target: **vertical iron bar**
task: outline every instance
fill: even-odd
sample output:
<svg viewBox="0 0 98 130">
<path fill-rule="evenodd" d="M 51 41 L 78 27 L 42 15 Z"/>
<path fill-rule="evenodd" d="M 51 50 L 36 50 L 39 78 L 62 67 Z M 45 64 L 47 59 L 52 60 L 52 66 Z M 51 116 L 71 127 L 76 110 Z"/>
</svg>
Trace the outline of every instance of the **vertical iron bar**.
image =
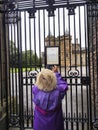
<svg viewBox="0 0 98 130">
<path fill-rule="evenodd" d="M 20 20 L 18 21 L 17 22 L 17 49 L 18 47 L 17 54 L 18 52 L 17 57 L 18 63 L 17 61 L 18 72 L 17 77 L 18 75 L 17 79 L 18 81 L 17 86 L 18 84 L 17 88 L 19 92 L 17 93 L 19 94 L 18 97 L 18 109 L 19 121 L 21 125 L 21 121 L 20 117 L 21 119 L 20 114 L 20 110 L 21 112 L 20 107 L 20 103 L 21 105 L 20 100 L 20 92 L 21 94 L 20 89 L 20 23 L 21 25 L 20 21 L 22 21 Z M 20 12 L 16 12 L 18 13 L 18 17 L 20 17 Z"/>
<path fill-rule="evenodd" d="M 12 77 L 11 75 L 12 79 L 11 77 L 12 81 L 12 95 L 11 99 L 12 97 L 12 103 L 13 101 L 12 106 L 13 110 L 12 111 L 12 115 L 14 115 L 14 105 L 15 107 L 14 100 L 14 50 L 15 52 L 14 47 L 14 43 L 15 45 L 14 38 L 14 30 L 13 26 L 14 28 L 14 23 L 12 23 L 11 28 L 11 38 L 12 48 L 11 49 L 12 53 L 11 51 L 12 57 L 12 68 L 11 66 L 12 70 Z"/>
<path fill-rule="evenodd" d="M 85 58 L 86 66 L 86 77 L 87 77 L 91 76 L 89 74 L 88 66 L 89 68 L 88 61 L 88 56 L 89 52 L 88 49 L 88 45 L 87 32 L 87 16 L 86 12 L 87 14 L 86 10 L 86 6 L 84 6 L 84 26 L 86 31 L 85 32 L 85 50 L 86 52 L 85 53 L 86 57 L 85 55 L 86 60 Z M 87 100 L 87 113 L 88 121 L 89 119 L 88 114 L 89 116 L 89 110 L 88 112 L 89 107 L 88 102 L 89 102 L 88 95 L 89 85 L 86 86 Z M 89 130 L 89 122 L 87 122 L 87 130 Z"/>
<path fill-rule="evenodd" d="M 43 40 L 44 44 L 44 53 L 45 51 L 45 29 L 46 31 L 45 24 L 46 20 L 45 17 L 46 19 L 45 14 L 45 10 L 43 10 L 43 29 L 44 27 L 43 31 L 44 35 L 43 33 L 44 37 L 44 42 Z M 44 59 L 43 63 L 44 61 L 44 65 L 46 68 L 46 63 L 45 52 L 44 54 Z"/>
<path fill-rule="evenodd" d="M 5 23 L 5 13 L 3 17 L 3 21 L 4 25 L 3 23 L 4 32 L 4 36 L 5 50 L 5 61 L 7 62 L 8 60 L 8 43 L 7 45 L 8 41 L 7 42 L 8 39 L 8 38 L 6 34 L 8 34 L 6 32 L 10 31 L 6 29 L 8 28 L 7 27 Z M 10 81 L 6 80 L 5 82 L 6 88 L 6 130 L 10 129 L 9 128 L 9 123 L 8 125 L 9 116 L 8 118 L 9 114 L 8 116 L 9 111 L 8 106 L 9 106 L 8 99 L 8 94 L 9 96 L 8 91 L 8 84 L 9 86 L 8 82 Z M 5 74 L 7 80 L 8 74 L 8 66 L 9 68 L 8 64 L 6 62 L 5 66 Z"/>
<path fill-rule="evenodd" d="M 15 62 L 14 63 L 15 65 L 14 65 L 14 69 L 15 69 L 14 83 L 15 82 L 14 85 L 15 85 L 15 92 L 16 94 L 15 94 L 16 105 L 15 105 L 16 112 L 15 113 L 18 114 L 18 106 L 17 105 L 18 105 L 18 90 L 17 90 L 17 61 L 18 59 L 17 59 L 17 41 L 16 41 L 17 36 L 16 36 L 16 31 L 17 29 L 16 29 L 16 26 L 17 24 L 16 23 L 14 24 L 14 41 L 15 41 L 14 50 L 16 51 L 14 52 L 15 53 L 14 55 L 16 55 L 14 56 L 15 57 Z M 16 12 L 17 13 L 17 12 Z M 16 84 L 15 84 L 16 83 Z"/>
<path fill-rule="evenodd" d="M 59 49 L 60 55 L 59 60 L 60 64 L 59 62 L 60 70 L 61 73 L 61 53 L 60 40 L 60 9 L 58 7 L 58 34 L 59 40 L 58 38 L 59 44 L 60 49 L 59 47 L 60 51 Z"/>
<path fill-rule="evenodd" d="M 80 8 L 79 6 L 79 31 L 80 41 L 80 67 L 81 65 L 80 69 L 81 73 L 81 78 L 83 75 L 82 70 L 83 72 L 82 67 L 83 67 L 82 64 L 82 59 L 83 61 L 82 56 L 82 52 L 83 50 L 81 48 L 82 48 L 81 41 L 81 23 L 82 25 L 81 20 L 81 16 L 80 12 L 81 14 Z M 84 104 L 83 103 L 83 85 L 81 83 L 81 103 L 82 117 L 82 129 L 84 130 L 84 126 L 83 117 L 84 119 L 83 114 L 84 116 L 83 111 L 84 113 L 83 108 Z"/>
<path fill-rule="evenodd" d="M 64 66 L 66 67 L 66 53 L 67 55 L 66 50 L 66 45 L 67 47 L 66 38 L 67 36 L 66 31 L 68 30 L 65 30 L 65 8 L 63 8 L 63 29 L 64 41 Z M 65 69 L 65 78 L 66 76 L 66 68 Z M 67 97 L 67 96 L 66 95 L 66 97 Z"/>
<path fill-rule="evenodd" d="M 75 70 L 77 70 L 77 52 L 78 54 L 77 49 L 76 36 L 76 26 L 75 15 L 75 13 L 73 17 L 74 21 L 73 19 L 74 23 L 74 37 L 75 51 Z M 78 100 L 77 91 L 78 93 L 77 86 L 77 77 L 75 77 L 76 89 L 76 117 L 78 117 Z M 77 130 L 79 129 L 78 126 L 78 122 L 76 122 L 76 123 L 77 128 L 76 126 Z"/>
<path fill-rule="evenodd" d="M 18 25 L 18 32 L 19 30 L 18 34 L 19 32 L 18 38 L 19 36 L 19 100 L 20 98 L 19 103 L 20 111 L 19 109 L 20 121 L 20 130 L 24 130 L 24 124 L 23 111 L 24 111 L 23 106 L 23 84 L 22 77 L 23 79 L 22 65 L 22 25 L 21 27 L 22 23 L 20 20 L 20 23 Z M 21 11 L 19 14 L 19 17 L 22 16 Z"/>
<path fill-rule="evenodd" d="M 50 37 L 50 17 L 48 15 L 48 32 L 49 42 L 48 40 L 49 44 L 47 45 L 51 46 Z"/>
<path fill-rule="evenodd" d="M 53 24 L 54 36 L 54 47 L 56 45 L 55 38 L 55 14 L 53 17 Z"/>
<path fill-rule="evenodd" d="M 73 16 L 73 24 L 74 36 L 74 45 L 75 43 L 74 47 L 75 55 L 74 53 L 75 61 L 75 69 L 77 69 L 77 65 L 76 67 L 77 63 L 77 57 L 76 59 L 77 54 L 75 53 L 77 53 L 76 46 L 76 32 L 75 28 L 76 30 L 75 21 L 75 13 Z"/>
<path fill-rule="evenodd" d="M 37 44 L 36 39 L 36 22 L 34 17 L 34 47 L 35 57 L 34 62 L 35 60 L 34 66 L 36 71 L 36 42 Z"/>
<path fill-rule="evenodd" d="M 27 124 L 26 123 L 27 127 L 29 126 L 28 115 L 28 84 L 27 73 L 28 61 L 27 60 L 28 56 L 27 58 L 28 53 L 27 48 L 27 26 L 26 21 L 27 23 L 27 19 L 26 10 L 24 13 L 24 28 L 25 38 L 24 43 L 25 41 L 25 66 L 22 68 L 26 68 L 25 69 L 26 76 L 25 74 L 26 78 L 26 89 L 27 90 L 23 89 L 24 93 L 25 96 L 25 91 L 26 91 L 26 97 L 25 97 L 26 99 L 26 110 L 27 122 L 26 120 Z M 25 102 L 23 102 L 24 107 L 25 107 L 25 103 L 24 105 Z"/>
<path fill-rule="evenodd" d="M 77 45 L 78 45 L 77 41 L 76 40 L 76 26 L 77 28 L 76 24 L 75 15 L 74 16 L 74 34 L 75 48 L 75 68 L 78 72 L 80 70 L 77 70 L 78 62 L 77 64 L 78 51 Z M 76 117 L 78 117 L 78 91 L 77 86 L 78 88 L 77 83 L 78 83 L 77 80 L 78 77 L 75 78 L 76 88 Z M 79 129 L 79 125 L 77 120 L 76 124 L 77 128 L 76 126 L 77 130 Z M 78 74 L 78 76 L 79 76 L 79 75 Z"/>
<path fill-rule="evenodd" d="M 71 60 L 72 56 L 71 51 L 72 53 L 71 48 L 72 50 L 71 45 L 71 34 L 70 29 L 71 31 L 70 22 L 71 22 L 70 19 L 70 15 L 68 15 L 68 19 L 69 27 L 69 57 L 70 61 L 69 66 L 69 72 L 71 70 L 72 66 L 72 61 Z M 71 116 L 71 120 L 73 117 L 73 107 L 72 102 L 73 104 L 72 93 L 72 77 L 69 77 L 70 81 L 70 104 Z M 73 122 L 71 122 L 71 130 L 73 130 Z"/>
<path fill-rule="evenodd" d="M 14 30 L 13 35 L 14 39 L 13 37 L 14 43 L 14 78 L 13 76 L 14 82 L 14 114 L 16 114 L 17 108 L 17 76 L 16 63 L 17 59 L 16 56 L 17 58 L 16 53 L 16 27 L 15 29 L 16 23 L 13 23 L 13 32 Z M 16 12 L 15 13 L 16 15 Z"/>
<path fill-rule="evenodd" d="M 32 51 L 31 40 L 31 19 L 29 17 L 29 39 L 28 43 L 29 41 L 30 51 L 30 72 L 32 69 L 32 60 L 31 59 L 32 55 Z"/>
<path fill-rule="evenodd" d="M 37 68 L 40 68 L 41 71 L 41 35 L 40 22 L 40 11 L 38 9 L 38 16 L 39 20 L 38 18 L 39 23 L 38 21 L 39 33 L 39 56 L 40 62 L 36 64 L 39 64 L 36 66 L 40 66 Z M 37 53 L 37 55 L 38 55 L 38 54 Z"/>
<path fill-rule="evenodd" d="M 32 62 L 31 58 L 32 56 L 32 52 L 31 39 L 31 19 L 29 17 L 29 39 L 30 53 L 30 72 L 32 69 Z M 30 78 L 30 82 L 31 86 L 30 84 L 31 92 L 31 116 L 33 116 L 33 107 L 32 98 L 33 100 L 32 89 L 32 78 Z M 31 125 L 33 129 L 33 117 L 31 119 Z"/>
<path fill-rule="evenodd" d="M 64 66 L 66 67 L 65 70 L 65 78 L 66 76 L 66 70 L 67 66 L 66 61 L 66 54 L 69 53 L 65 51 L 68 51 L 66 49 L 67 45 L 66 38 L 68 34 L 66 34 L 67 29 L 66 31 L 65 28 L 65 23 L 66 25 L 65 20 L 65 8 L 63 8 L 63 27 L 64 41 Z M 68 112 L 67 108 L 68 104 L 67 101 L 67 92 L 66 94 L 66 98 L 65 96 L 66 103 L 66 107 L 65 105 L 66 111 L 66 129 L 68 129 L 68 124 L 67 117 L 68 119 L 67 112 Z"/>
<path fill-rule="evenodd" d="M 8 29 L 7 27 L 8 31 L 8 39 L 7 37 L 8 43 L 8 57 L 9 65 L 8 69 L 10 70 L 8 70 L 9 72 L 8 76 L 9 74 L 9 89 L 8 87 L 9 91 L 9 96 L 8 94 L 9 98 L 9 107 L 10 105 L 9 110 L 9 114 L 11 118 L 11 109 L 12 111 L 11 106 L 12 103 L 11 98 L 11 78 L 10 69 L 11 71 L 10 66 L 10 52 L 11 50 L 9 38 L 10 32 L 9 30 L 11 30 L 9 26 L 9 23 L 8 25 Z M 7 15 L 8 17 L 8 14 Z"/>
<path fill-rule="evenodd" d="M 11 35 L 10 48 L 10 54 L 11 58 L 12 58 L 10 62 L 12 62 L 9 64 L 11 64 L 10 68 L 11 66 L 11 71 L 12 71 L 10 75 L 11 75 L 11 98 L 12 102 L 11 107 L 12 111 L 11 109 L 11 115 L 13 115 L 14 111 L 14 85 L 13 72 L 13 63 L 14 65 L 13 60 L 13 55 L 14 47 L 13 49 L 14 45 L 13 38 L 13 33 L 12 22 L 11 24 L 11 28 L 10 32 L 11 30 Z"/>
</svg>

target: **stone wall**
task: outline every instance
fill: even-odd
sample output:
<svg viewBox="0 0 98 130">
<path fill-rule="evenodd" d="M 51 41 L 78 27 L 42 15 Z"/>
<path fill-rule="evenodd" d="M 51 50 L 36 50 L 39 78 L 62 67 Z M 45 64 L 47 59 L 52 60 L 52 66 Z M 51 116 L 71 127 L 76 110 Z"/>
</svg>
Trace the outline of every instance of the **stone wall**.
<svg viewBox="0 0 98 130">
<path fill-rule="evenodd" d="M 91 84 L 91 91 L 92 97 L 91 95 L 92 99 L 92 107 L 98 108 L 98 44 L 97 46 L 98 42 L 98 20 L 97 22 L 94 18 L 93 20 L 92 18 L 91 23 L 89 23 L 89 33 L 90 31 L 89 36 L 89 45 L 90 59 L 90 70 Z"/>
</svg>

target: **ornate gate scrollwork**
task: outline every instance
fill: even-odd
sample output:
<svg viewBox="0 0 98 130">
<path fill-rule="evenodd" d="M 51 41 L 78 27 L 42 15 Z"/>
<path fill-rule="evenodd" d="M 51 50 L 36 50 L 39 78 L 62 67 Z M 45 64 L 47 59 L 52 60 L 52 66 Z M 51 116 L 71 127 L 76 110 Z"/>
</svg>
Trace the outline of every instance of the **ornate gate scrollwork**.
<svg viewBox="0 0 98 130">
<path fill-rule="evenodd" d="M 33 78 L 37 78 L 36 77 L 39 72 L 38 70 L 34 71 L 29 71 L 28 73 L 29 77 Z"/>
<path fill-rule="evenodd" d="M 11 124 L 13 126 L 19 126 L 19 120 L 20 120 L 18 116 L 14 115 L 12 115 L 9 120 L 9 126 Z"/>
<path fill-rule="evenodd" d="M 68 72 L 68 76 L 72 77 L 72 78 L 80 76 L 79 75 L 79 70 L 75 68 L 71 68 Z"/>
</svg>

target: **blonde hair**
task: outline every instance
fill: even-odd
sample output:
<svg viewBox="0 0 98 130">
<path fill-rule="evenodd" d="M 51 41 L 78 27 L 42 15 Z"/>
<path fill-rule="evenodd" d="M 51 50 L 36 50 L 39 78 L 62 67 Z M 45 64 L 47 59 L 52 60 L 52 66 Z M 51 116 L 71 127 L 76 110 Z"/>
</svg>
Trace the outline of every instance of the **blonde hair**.
<svg viewBox="0 0 98 130">
<path fill-rule="evenodd" d="M 56 87 L 56 83 L 57 83 L 55 74 L 53 74 L 55 73 L 48 69 L 44 69 L 40 72 L 39 72 L 38 76 L 37 74 L 36 84 L 40 90 L 47 91 L 51 91 L 55 89 Z"/>
</svg>

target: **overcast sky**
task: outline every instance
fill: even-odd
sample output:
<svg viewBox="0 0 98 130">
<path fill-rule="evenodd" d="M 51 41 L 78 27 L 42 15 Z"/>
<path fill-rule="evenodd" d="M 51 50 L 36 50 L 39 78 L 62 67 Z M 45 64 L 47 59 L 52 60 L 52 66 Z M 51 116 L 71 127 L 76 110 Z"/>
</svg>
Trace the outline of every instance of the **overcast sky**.
<svg viewBox="0 0 98 130">
<path fill-rule="evenodd" d="M 80 42 L 82 46 L 85 47 L 85 35 L 86 33 L 85 28 L 86 22 L 84 18 L 84 7 L 81 7 L 80 10 L 80 14 L 79 12 L 79 8 L 78 6 L 75 10 L 75 18 L 74 20 L 74 15 L 68 15 L 68 11 L 65 7 L 63 14 L 63 9 L 59 9 L 59 15 L 58 13 L 58 9 L 56 9 L 54 13 L 55 13 L 55 23 L 54 25 L 53 17 L 50 17 L 50 31 L 53 36 L 55 34 L 56 38 L 58 35 L 59 37 L 59 32 L 61 36 L 62 35 L 64 35 L 64 31 L 67 32 L 69 32 L 69 26 L 70 28 L 70 33 L 72 36 L 72 43 L 75 43 L 75 38 L 78 38 L 79 44 Z M 37 46 L 36 48 L 38 52 L 40 48 L 39 45 L 40 42 L 41 44 L 41 51 L 43 51 L 44 45 L 44 35 L 45 33 L 45 38 L 49 33 L 49 28 L 48 17 L 48 13 L 49 12 L 45 11 L 45 22 L 44 24 L 43 10 L 41 10 L 40 13 L 40 19 L 39 16 L 38 10 L 35 14 L 35 25 L 34 22 L 34 18 L 31 18 L 30 21 L 30 25 L 29 22 L 29 15 L 27 11 L 24 15 L 24 12 L 21 13 L 21 33 L 22 31 L 21 37 L 22 45 L 22 49 L 25 50 L 25 47 L 27 47 L 28 51 L 30 48 L 30 42 L 31 40 L 32 50 L 34 50 L 34 44 L 35 42 Z M 12 31 L 12 33 L 9 31 L 10 33 L 9 34 L 11 40 L 16 42 L 16 46 L 17 44 L 17 26 L 15 26 L 11 25 L 9 30 L 13 30 Z M 34 29 L 35 27 L 35 31 L 34 33 Z M 16 38 L 13 37 L 16 36 Z M 80 18 L 80 23 L 79 21 Z M 13 33 L 15 32 L 16 34 Z M 25 16 L 26 14 L 26 18 Z M 70 21 L 69 19 L 70 17 Z M 26 19 L 26 23 L 25 21 Z M 27 46 L 25 46 L 26 44 Z M 14 29 L 11 29 L 12 28 Z"/>
</svg>

